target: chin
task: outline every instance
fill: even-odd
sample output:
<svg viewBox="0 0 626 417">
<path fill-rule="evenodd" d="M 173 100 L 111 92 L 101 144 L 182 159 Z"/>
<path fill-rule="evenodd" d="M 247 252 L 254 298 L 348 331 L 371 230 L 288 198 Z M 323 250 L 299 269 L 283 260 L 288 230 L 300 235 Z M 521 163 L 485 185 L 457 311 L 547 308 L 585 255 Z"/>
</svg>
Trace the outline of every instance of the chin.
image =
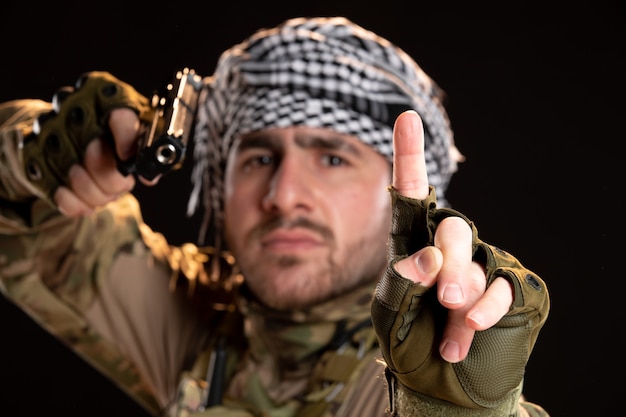
<svg viewBox="0 0 626 417">
<path fill-rule="evenodd" d="M 310 263 L 295 263 L 291 265 L 281 265 L 277 267 L 253 269 L 250 275 L 244 275 L 248 287 L 262 303 L 271 308 L 279 310 L 285 310 L 306 309 L 334 296 L 337 289 L 333 283 L 333 279 L 329 271 L 317 268 L 317 263 L 313 269 Z"/>
<path fill-rule="evenodd" d="M 326 296 L 318 286 L 312 287 L 309 286 L 305 288 L 299 285 L 282 285 L 279 282 L 276 286 L 266 285 L 259 289 L 251 287 L 252 291 L 259 300 L 269 307 L 278 310 L 301 310 L 309 308 L 330 297 L 327 293 Z"/>
<path fill-rule="evenodd" d="M 312 298 L 307 294 L 303 295 L 292 292 L 284 292 L 280 291 L 262 295 L 259 297 L 263 303 L 272 308 L 278 310 L 299 310 L 306 309 L 317 304 L 320 300 L 317 298 Z"/>
</svg>

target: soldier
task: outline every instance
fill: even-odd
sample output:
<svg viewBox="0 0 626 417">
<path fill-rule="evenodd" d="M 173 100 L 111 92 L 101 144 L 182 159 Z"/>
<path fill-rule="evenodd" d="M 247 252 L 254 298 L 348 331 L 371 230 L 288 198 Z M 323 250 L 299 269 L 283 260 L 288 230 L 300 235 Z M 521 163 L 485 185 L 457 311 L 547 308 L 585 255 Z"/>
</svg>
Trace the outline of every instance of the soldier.
<svg viewBox="0 0 626 417">
<path fill-rule="evenodd" d="M 387 41 L 343 18 L 298 18 L 259 32 L 224 52 L 213 75 L 200 81 L 193 138 L 194 188 L 189 200 L 190 210 L 204 208 L 204 221 L 197 243 L 174 247 L 142 221 L 138 203 L 130 193 L 137 179 L 154 186 L 161 175 L 128 175 L 118 163 L 134 161 L 155 111 L 153 103 L 111 73 L 91 72 L 74 88 L 61 90 L 51 104 L 36 100 L 17 100 L 0 105 L 1 165 L 0 274 L 4 294 L 120 386 L 152 414 L 178 416 L 547 416 L 542 408 L 524 400 L 522 388 L 526 363 L 550 308 L 545 282 L 505 251 L 482 242 L 472 221 L 446 205 L 445 190 L 462 157 L 456 148 L 440 89 L 407 54 Z"/>
</svg>

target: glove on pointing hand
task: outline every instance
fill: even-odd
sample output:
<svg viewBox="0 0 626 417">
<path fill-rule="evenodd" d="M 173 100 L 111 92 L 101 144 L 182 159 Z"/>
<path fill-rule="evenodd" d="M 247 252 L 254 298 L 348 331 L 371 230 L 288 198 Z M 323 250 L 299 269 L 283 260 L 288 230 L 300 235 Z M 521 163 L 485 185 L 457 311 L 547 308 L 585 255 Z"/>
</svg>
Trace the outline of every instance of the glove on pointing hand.
<svg viewBox="0 0 626 417">
<path fill-rule="evenodd" d="M 372 317 L 388 370 L 402 386 L 422 396 L 439 399 L 465 408 L 496 408 L 521 384 L 526 364 L 539 332 L 547 317 L 549 309 L 549 296 L 544 282 L 508 253 L 479 241 L 476 228 L 465 216 L 451 209 L 437 209 L 433 187 L 426 200 L 416 200 L 402 196 L 390 186 L 393 214 L 389 246 L 389 264 L 377 287 L 372 305 Z M 467 221 L 473 232 L 473 259 L 486 266 L 487 286 L 497 277 L 505 277 L 514 287 L 514 300 L 509 312 L 492 328 L 476 332 L 467 358 L 459 363 L 447 363 L 440 355 L 438 350 L 448 311 L 437 301 L 436 288 L 427 288 L 399 275 L 393 267 L 396 262 L 433 243 L 436 227 L 443 219 L 450 216 L 459 216 Z"/>
</svg>

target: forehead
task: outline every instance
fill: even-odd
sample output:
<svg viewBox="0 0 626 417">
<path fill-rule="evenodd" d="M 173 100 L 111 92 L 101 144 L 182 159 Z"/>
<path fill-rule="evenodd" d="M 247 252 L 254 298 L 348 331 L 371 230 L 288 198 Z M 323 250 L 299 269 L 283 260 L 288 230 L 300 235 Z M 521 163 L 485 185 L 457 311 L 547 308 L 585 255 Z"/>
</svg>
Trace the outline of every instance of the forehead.
<svg viewBox="0 0 626 417">
<path fill-rule="evenodd" d="M 290 127 L 268 128 L 243 134 L 239 136 L 235 139 L 234 148 L 235 152 L 250 148 L 269 148 L 279 151 L 284 150 L 289 146 L 294 146 L 305 149 L 307 148 L 335 150 L 348 152 L 358 156 L 369 157 L 373 155 L 379 155 L 375 149 L 361 141 L 357 136 L 340 133 L 328 128 L 318 128 L 302 126 L 292 126 Z"/>
</svg>

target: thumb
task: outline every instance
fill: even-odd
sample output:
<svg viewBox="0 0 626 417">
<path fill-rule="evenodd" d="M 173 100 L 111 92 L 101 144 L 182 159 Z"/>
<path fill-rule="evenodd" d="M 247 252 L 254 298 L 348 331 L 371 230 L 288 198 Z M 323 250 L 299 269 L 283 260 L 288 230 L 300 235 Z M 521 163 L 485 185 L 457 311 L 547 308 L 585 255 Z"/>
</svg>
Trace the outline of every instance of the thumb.
<svg viewBox="0 0 626 417">
<path fill-rule="evenodd" d="M 436 246 L 427 246 L 414 254 L 397 262 L 394 266 L 396 272 L 405 278 L 409 279 L 426 287 L 430 287 L 434 285 L 437 276 L 440 271 L 443 264 L 443 254 Z"/>
<path fill-rule="evenodd" d="M 128 108 L 120 108 L 112 111 L 109 118 L 109 126 L 115 141 L 115 151 L 119 158 L 124 161 L 135 155 L 137 149 L 139 132 L 141 127 L 139 118 L 135 112 Z"/>
</svg>

